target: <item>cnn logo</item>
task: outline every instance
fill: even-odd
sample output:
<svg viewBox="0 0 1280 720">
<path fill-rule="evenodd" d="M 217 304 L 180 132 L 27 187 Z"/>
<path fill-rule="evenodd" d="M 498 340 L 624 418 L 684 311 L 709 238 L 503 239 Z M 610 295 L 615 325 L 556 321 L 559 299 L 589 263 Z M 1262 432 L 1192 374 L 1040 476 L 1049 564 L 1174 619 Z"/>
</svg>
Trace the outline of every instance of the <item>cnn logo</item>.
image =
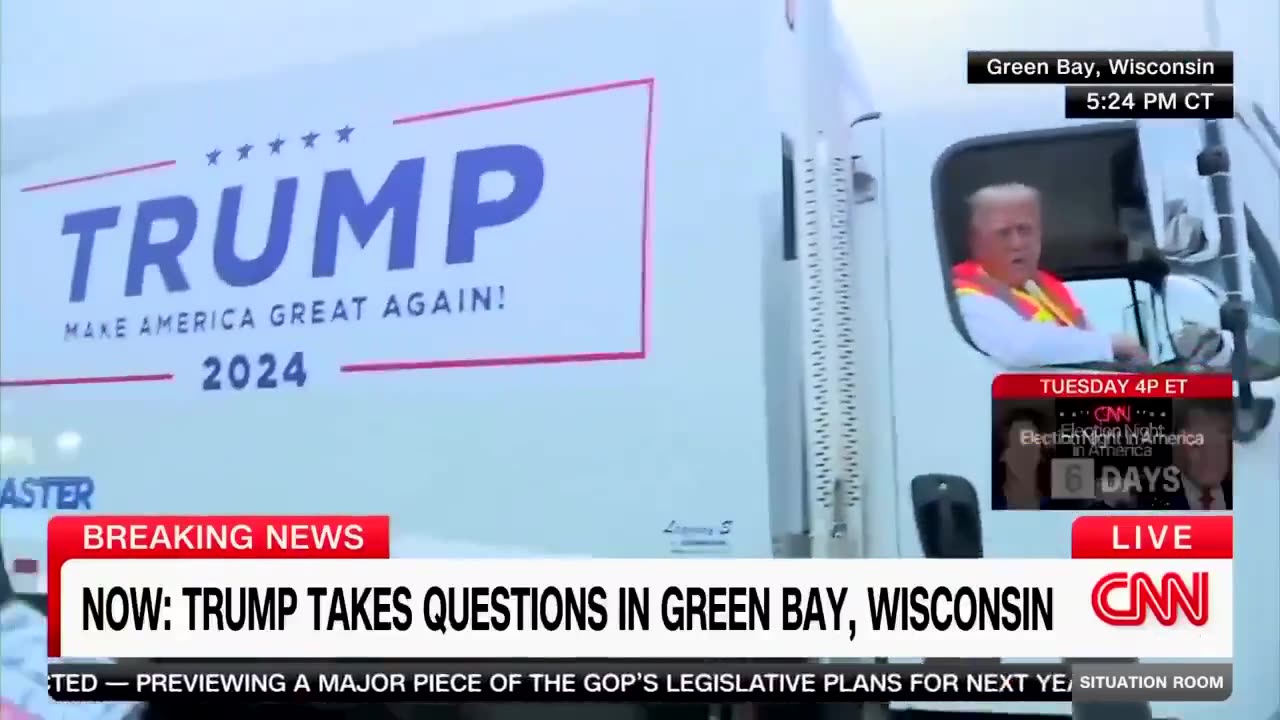
<svg viewBox="0 0 1280 720">
<path fill-rule="evenodd" d="M 1209 621 L 1209 589 L 1207 572 L 1191 572 L 1191 582 L 1187 584 L 1179 573 L 1165 573 L 1158 583 L 1145 572 L 1116 572 L 1104 576 L 1095 584 L 1092 594 L 1093 611 L 1100 621 L 1113 626 L 1139 626 L 1146 623 L 1150 615 L 1163 626 L 1173 626 L 1182 617 L 1195 626 L 1203 626 Z"/>
</svg>

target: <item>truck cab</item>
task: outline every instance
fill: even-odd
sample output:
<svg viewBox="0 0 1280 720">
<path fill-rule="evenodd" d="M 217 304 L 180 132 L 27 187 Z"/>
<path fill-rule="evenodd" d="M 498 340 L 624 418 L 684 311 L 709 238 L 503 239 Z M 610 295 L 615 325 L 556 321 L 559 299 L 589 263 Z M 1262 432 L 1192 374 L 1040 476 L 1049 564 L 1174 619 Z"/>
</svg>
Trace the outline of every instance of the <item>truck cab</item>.
<svg viewBox="0 0 1280 720">
<path fill-rule="evenodd" d="M 892 428 L 889 443 L 866 443 L 868 475 L 896 477 L 892 487 L 871 483 L 862 513 L 884 553 L 907 557 L 1063 557 L 1076 512 L 993 510 L 992 455 L 991 380 L 1003 371 L 1131 372 L 1210 370 L 1181 356 L 1176 337 L 1185 323 L 1220 327 L 1220 307 L 1232 294 L 1223 279 L 1224 265 L 1234 261 L 1220 238 L 1214 199 L 1205 178 L 1197 175 L 1197 156 L 1205 147 L 1199 121 L 1075 122 L 1061 119 L 1060 107 L 1036 102 L 1035 89 L 1018 88 L 1019 98 L 971 97 L 971 109 L 958 100 L 937 111 L 896 115 L 887 107 L 881 117 L 853 127 L 862 186 L 882 189 L 854 206 L 854 238 L 884 237 L 884 244 L 854 241 L 857 267 L 885 268 L 884 281 L 859 273 L 859 306 L 885 314 L 864 322 L 888 328 L 869 345 L 871 374 L 891 381 L 860 383 L 859 400 L 868 413 L 865 427 Z M 1272 679 L 1280 672 L 1280 627 L 1273 609 L 1280 578 L 1269 554 L 1280 544 L 1276 514 L 1280 498 L 1274 470 L 1280 447 L 1272 417 L 1280 363 L 1277 347 L 1277 186 L 1276 144 L 1262 109 L 1247 106 L 1235 120 L 1222 122 L 1224 142 L 1231 152 L 1232 205 L 1248 308 L 1246 372 L 1237 372 L 1237 419 L 1235 457 L 1236 566 L 1250 589 L 1237 595 L 1236 665 L 1239 681 L 1228 707 L 1156 704 L 1154 717 L 1269 717 L 1279 702 Z M 1044 209 L 1043 267 L 1064 279 L 1096 327 L 1141 338 L 1153 362 L 1148 366 L 1106 363 L 1046 368 L 1001 366 L 974 345 L 955 306 L 949 268 L 967 257 L 964 198 L 981 186 L 1011 181 L 1039 189 Z M 953 502 L 973 506 L 958 513 L 963 522 L 940 523 L 933 493 L 919 493 L 919 484 L 952 486 Z M 993 705 L 964 711 L 1069 716 L 1071 707 Z M 1203 232 L 1191 240 L 1179 239 L 1185 212 Z M 988 102 L 1018 109 L 1012 113 L 990 113 Z M 915 709 L 957 711 L 956 707 L 915 705 Z M 884 293 L 879 304 L 862 295 Z M 954 494 L 957 483 L 970 489 Z"/>
</svg>

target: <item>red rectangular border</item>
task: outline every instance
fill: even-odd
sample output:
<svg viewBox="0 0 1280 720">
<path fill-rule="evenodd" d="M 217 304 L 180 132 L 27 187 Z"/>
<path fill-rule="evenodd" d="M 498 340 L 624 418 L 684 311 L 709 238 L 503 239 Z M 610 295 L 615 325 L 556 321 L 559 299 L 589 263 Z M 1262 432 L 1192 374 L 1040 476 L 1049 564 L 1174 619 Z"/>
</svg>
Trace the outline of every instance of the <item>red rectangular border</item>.
<svg viewBox="0 0 1280 720">
<path fill-rule="evenodd" d="M 585 353 L 483 358 L 383 361 L 373 361 L 341 364 L 338 368 L 342 374 L 389 372 L 415 370 L 512 366 L 639 360 L 647 358 L 650 346 L 651 290 L 651 247 L 653 172 L 653 156 L 656 80 L 651 77 L 569 89 L 401 117 L 392 120 L 393 127 L 518 106 L 636 87 L 644 87 L 648 94 L 646 121 L 642 198 L 640 296 L 640 347 L 635 350 Z M 156 372 L 93 376 L 0 379 L 0 387 L 33 387 L 152 383 L 173 381 L 176 374 Z M 175 166 L 178 161 L 168 160 L 153 163 L 47 182 L 22 188 L 22 192 L 53 190 L 71 185 L 93 182 Z"/>
</svg>

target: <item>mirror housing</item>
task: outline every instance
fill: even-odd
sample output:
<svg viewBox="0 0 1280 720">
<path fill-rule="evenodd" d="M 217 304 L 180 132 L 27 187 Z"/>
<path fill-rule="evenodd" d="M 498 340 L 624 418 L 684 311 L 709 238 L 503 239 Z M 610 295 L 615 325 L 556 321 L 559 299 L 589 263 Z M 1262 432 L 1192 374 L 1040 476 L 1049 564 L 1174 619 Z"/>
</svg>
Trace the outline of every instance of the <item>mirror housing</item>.
<svg viewBox="0 0 1280 720">
<path fill-rule="evenodd" d="M 1225 295 L 1222 290 L 1201 277 L 1174 274 L 1166 277 L 1161 293 L 1166 317 L 1169 324 L 1167 328 L 1176 356 L 1188 364 L 1204 366 L 1222 352 L 1220 311 Z"/>
<path fill-rule="evenodd" d="M 1155 245 L 1162 255 L 1173 264 L 1197 264 L 1220 257 L 1221 241 L 1207 183 L 1197 172 L 1196 158 L 1203 148 L 1203 140 L 1197 120 L 1164 120 L 1158 123 L 1139 122 L 1140 161 L 1138 170 L 1144 187 Z"/>
<path fill-rule="evenodd" d="M 1185 198 L 1164 201 L 1163 227 L 1155 230 L 1157 247 L 1165 258 L 1173 262 L 1191 264 L 1202 262 L 1218 257 L 1220 253 L 1220 244 L 1216 237 L 1211 238 L 1206 232 L 1203 214 L 1190 208 Z"/>
</svg>

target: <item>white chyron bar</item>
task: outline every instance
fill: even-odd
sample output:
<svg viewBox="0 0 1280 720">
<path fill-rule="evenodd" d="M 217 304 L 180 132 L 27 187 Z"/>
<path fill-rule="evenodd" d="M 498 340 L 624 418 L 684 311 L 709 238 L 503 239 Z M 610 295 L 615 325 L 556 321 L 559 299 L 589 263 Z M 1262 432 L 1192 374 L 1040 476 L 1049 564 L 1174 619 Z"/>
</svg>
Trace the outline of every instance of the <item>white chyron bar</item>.
<svg viewBox="0 0 1280 720">
<path fill-rule="evenodd" d="M 968 657 L 980 646 L 987 655 L 1009 657 L 1231 657 L 1231 560 L 1046 560 L 449 560 L 71 559 L 61 566 L 58 607 L 50 618 L 60 632 L 60 653 L 66 657 L 381 658 L 613 657 L 656 658 Z M 1212 613 L 1187 613 L 1174 590 L 1191 589 Z"/>
</svg>

